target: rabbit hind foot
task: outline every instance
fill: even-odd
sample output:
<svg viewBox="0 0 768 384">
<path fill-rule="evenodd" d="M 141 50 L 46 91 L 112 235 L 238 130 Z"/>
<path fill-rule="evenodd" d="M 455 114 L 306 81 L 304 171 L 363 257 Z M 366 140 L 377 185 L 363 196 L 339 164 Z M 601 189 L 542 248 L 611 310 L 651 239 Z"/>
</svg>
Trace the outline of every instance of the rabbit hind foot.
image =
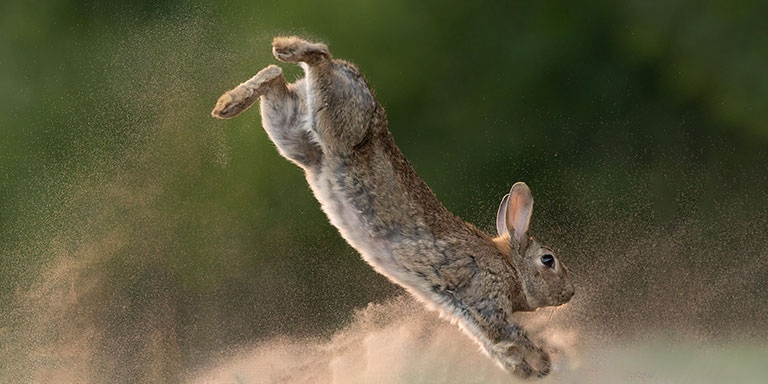
<svg viewBox="0 0 768 384">
<path fill-rule="evenodd" d="M 224 119 L 230 119 L 240 114 L 251 106 L 259 97 L 263 95 L 272 87 L 276 86 L 285 88 L 285 82 L 280 66 L 271 65 L 263 69 L 250 79 L 222 95 L 211 113 L 213 117 Z"/>
</svg>

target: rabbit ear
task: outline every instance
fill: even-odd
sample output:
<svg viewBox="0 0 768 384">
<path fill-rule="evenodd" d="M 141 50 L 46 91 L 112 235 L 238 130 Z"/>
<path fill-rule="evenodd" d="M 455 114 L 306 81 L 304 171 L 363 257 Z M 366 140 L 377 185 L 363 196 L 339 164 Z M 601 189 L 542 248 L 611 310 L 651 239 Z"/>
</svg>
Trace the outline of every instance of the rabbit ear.
<svg viewBox="0 0 768 384">
<path fill-rule="evenodd" d="M 503 198 L 498 209 L 497 214 L 496 222 L 497 232 L 500 237 L 507 233 L 506 216 L 509 194 L 506 194 Z"/>
<path fill-rule="evenodd" d="M 533 197 L 530 189 L 524 182 L 517 182 L 512 186 L 507 203 L 507 209 L 505 217 L 506 227 L 511 237 L 520 242 L 524 239 L 528 231 L 533 205 Z"/>
</svg>

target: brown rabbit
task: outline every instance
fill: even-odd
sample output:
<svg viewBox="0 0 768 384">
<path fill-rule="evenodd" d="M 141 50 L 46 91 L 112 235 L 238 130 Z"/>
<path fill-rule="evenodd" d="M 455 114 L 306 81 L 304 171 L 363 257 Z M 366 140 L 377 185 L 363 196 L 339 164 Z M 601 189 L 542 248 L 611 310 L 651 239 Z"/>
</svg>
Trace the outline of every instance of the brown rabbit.
<svg viewBox="0 0 768 384">
<path fill-rule="evenodd" d="M 455 322 L 482 346 L 483 350 L 504 368 L 522 377 L 548 375 L 550 367 L 548 354 L 530 340 L 522 328 L 511 321 L 512 312 L 565 304 L 574 293 L 567 269 L 554 255 L 552 250 L 540 244 L 527 234 L 533 203 L 531 192 L 526 184 L 517 182 L 502 200 L 497 217 L 498 237 L 494 238 L 456 217 L 444 207 L 402 154 L 390 134 L 384 109 L 376 100 L 366 81 L 353 64 L 333 59 L 325 44 L 314 44 L 295 37 L 277 37 L 273 43 L 273 54 L 280 61 L 302 63 L 306 77 L 287 85 L 279 67 L 271 65 L 246 82 L 221 96 L 211 115 L 220 118 L 234 118 L 260 98 L 263 126 L 281 154 L 304 169 L 310 186 L 330 221 L 374 269 L 405 288 L 416 297 Z"/>
</svg>

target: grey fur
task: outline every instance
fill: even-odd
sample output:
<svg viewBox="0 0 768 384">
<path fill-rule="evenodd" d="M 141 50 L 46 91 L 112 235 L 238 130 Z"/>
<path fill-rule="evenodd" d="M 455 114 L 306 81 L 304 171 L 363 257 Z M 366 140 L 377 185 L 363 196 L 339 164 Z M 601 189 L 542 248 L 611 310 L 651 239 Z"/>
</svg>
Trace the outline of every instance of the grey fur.
<svg viewBox="0 0 768 384">
<path fill-rule="evenodd" d="M 221 97 L 212 113 L 214 117 L 229 118 L 239 115 L 260 97 L 263 126 L 282 155 L 304 169 L 311 188 L 331 222 L 374 269 L 401 285 L 426 304 L 457 323 L 502 367 L 521 377 L 544 376 L 551 370 L 547 352 L 531 341 L 519 325 L 513 323 L 510 315 L 516 311 L 529 311 L 539 307 L 561 305 L 570 299 L 574 291 L 565 266 L 557 259 L 553 268 L 542 265 L 540 257 L 553 252 L 526 235 L 533 201 L 525 183 L 517 183 L 510 194 L 523 197 L 519 204 L 502 203 L 497 220 L 501 233 L 495 239 L 451 214 L 416 173 L 395 144 L 388 128 L 384 109 L 376 100 L 366 81 L 353 64 L 333 59 L 326 45 L 310 43 L 295 37 L 277 37 L 273 43 L 273 53 L 279 61 L 302 63 L 307 77 L 287 85 L 279 67 L 269 66 L 249 80 Z M 525 236 L 514 236 L 512 216 L 526 227 L 516 229 Z M 514 207 L 527 207 L 527 210 L 513 211 Z"/>
</svg>

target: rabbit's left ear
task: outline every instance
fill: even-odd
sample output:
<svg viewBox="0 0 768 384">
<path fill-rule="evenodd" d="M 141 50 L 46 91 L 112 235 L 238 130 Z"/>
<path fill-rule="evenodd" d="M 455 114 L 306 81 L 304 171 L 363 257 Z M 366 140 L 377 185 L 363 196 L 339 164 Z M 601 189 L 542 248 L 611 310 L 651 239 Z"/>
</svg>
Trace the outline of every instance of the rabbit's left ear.
<svg viewBox="0 0 768 384">
<path fill-rule="evenodd" d="M 497 232 L 500 237 L 507 233 L 506 218 L 507 205 L 509 197 L 509 194 L 506 194 L 503 198 L 498 209 L 497 214 L 496 222 Z"/>
<path fill-rule="evenodd" d="M 504 219 L 506 227 L 507 233 L 519 243 L 522 244 L 524 239 L 526 239 L 532 213 L 533 203 L 533 197 L 530 189 L 524 182 L 519 182 L 514 184 L 507 198 L 502 202 L 502 206 L 506 204 L 506 211 Z"/>
</svg>

